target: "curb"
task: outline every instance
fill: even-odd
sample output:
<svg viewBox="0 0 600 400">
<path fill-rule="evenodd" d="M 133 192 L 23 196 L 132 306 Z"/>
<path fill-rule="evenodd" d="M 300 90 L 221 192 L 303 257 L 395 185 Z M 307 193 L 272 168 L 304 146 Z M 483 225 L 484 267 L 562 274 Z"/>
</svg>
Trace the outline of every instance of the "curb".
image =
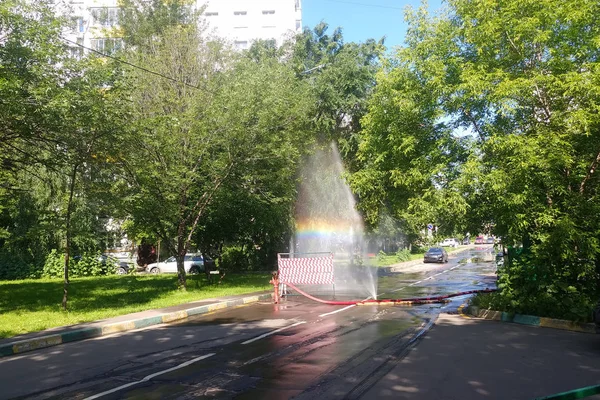
<svg viewBox="0 0 600 400">
<path fill-rule="evenodd" d="M 578 332 L 596 334 L 595 324 L 591 323 L 577 323 L 572 321 L 518 314 L 484 309 L 474 306 L 469 306 L 466 311 L 469 314 L 475 317 L 491 320 L 506 322 L 510 322 L 525 325 L 535 326 L 558 329 Z"/>
<path fill-rule="evenodd" d="M 200 306 L 144 318 L 114 323 L 108 323 L 105 325 L 89 327 L 30 339 L 21 340 L 0 345 L 0 357 L 9 356 L 66 343 L 113 334 L 117 333 L 185 319 L 191 316 L 205 314 L 222 309 L 240 306 L 264 300 L 270 300 L 273 294 L 269 293 L 267 294 L 257 295 Z"/>
</svg>

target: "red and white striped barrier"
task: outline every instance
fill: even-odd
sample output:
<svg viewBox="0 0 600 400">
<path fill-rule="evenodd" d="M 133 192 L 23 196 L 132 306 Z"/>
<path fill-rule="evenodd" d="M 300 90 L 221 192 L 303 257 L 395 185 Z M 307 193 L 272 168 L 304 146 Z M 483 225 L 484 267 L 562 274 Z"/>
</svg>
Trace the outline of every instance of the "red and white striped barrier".
<svg viewBox="0 0 600 400">
<path fill-rule="evenodd" d="M 290 283 L 291 284 L 310 284 L 314 285 L 321 284 L 334 284 L 333 252 L 325 256 L 317 257 L 287 258 L 282 256 L 282 254 L 278 254 L 279 281 L 282 284 Z"/>
</svg>

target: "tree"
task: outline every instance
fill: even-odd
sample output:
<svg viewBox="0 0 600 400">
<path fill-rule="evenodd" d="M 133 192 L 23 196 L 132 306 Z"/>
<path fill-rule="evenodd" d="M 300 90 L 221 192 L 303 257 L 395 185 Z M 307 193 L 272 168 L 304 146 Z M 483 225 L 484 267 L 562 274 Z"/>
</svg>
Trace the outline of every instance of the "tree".
<svg viewBox="0 0 600 400">
<path fill-rule="evenodd" d="M 384 51 L 383 40 L 377 41 L 370 39 L 362 43 L 344 43 L 341 27 L 336 29 L 331 35 L 326 34 L 329 28 L 326 23 L 322 22 L 312 29 L 305 28 L 304 32 L 296 37 L 291 45 L 293 50 L 290 62 L 298 77 L 310 83 L 316 103 L 316 109 L 314 117 L 315 131 L 319 133 L 321 142 L 328 144 L 332 139 L 340 145 L 340 149 L 348 164 L 352 161 L 357 146 L 356 135 L 361 128 L 360 120 L 366 111 L 366 101 L 375 84 L 375 75 L 379 67 L 379 60 Z"/>
<path fill-rule="evenodd" d="M 481 229 L 487 224 L 511 248 L 511 259 L 501 279 L 502 297 L 509 310 L 584 319 L 598 296 L 600 225 L 597 200 L 599 179 L 596 170 L 599 161 L 598 74 L 599 3 L 585 0 L 535 2 L 521 1 L 452 0 L 449 15 L 430 20 L 423 9 L 408 15 L 410 25 L 406 47 L 397 54 L 383 81 L 395 76 L 386 86 L 394 89 L 373 102 L 365 124 L 371 127 L 366 130 L 363 158 L 367 166 L 356 175 L 356 184 L 370 193 L 372 207 L 376 197 L 369 184 L 387 198 L 398 191 L 380 182 L 395 171 L 392 164 L 384 165 L 395 148 L 395 139 L 402 137 L 400 151 L 430 143 L 417 133 L 433 125 L 472 137 L 467 157 L 452 158 L 439 164 L 435 160 L 439 153 L 457 154 L 455 150 L 435 144 L 421 153 L 423 177 L 432 182 L 433 199 L 449 193 L 436 179 L 434 164 L 446 170 L 455 166 L 456 173 L 446 174 L 451 190 L 450 203 L 475 212 L 463 216 L 464 225 Z M 418 176 L 413 155 L 407 158 L 410 167 L 403 166 L 395 173 L 405 180 Z M 413 125 L 409 135 L 387 135 L 407 120 Z M 412 84 L 423 92 L 419 98 L 393 95 L 409 91 Z M 432 111 L 422 116 L 424 98 Z M 404 109 L 394 117 L 386 117 L 396 109 Z M 412 192 L 413 199 L 427 192 Z M 378 141 L 380 147 L 373 147 L 373 135 Z M 436 201 L 427 201 L 434 209 Z"/>
<path fill-rule="evenodd" d="M 133 95 L 131 128 L 122 145 L 128 155 L 120 160 L 124 171 L 118 193 L 122 193 L 122 207 L 131 216 L 135 224 L 153 232 L 177 259 L 179 286 L 185 288 L 186 283 L 183 259 L 195 237 L 195 233 L 220 191 L 229 186 L 251 192 L 268 187 L 268 180 L 275 177 L 275 171 L 282 174 L 280 179 L 288 178 L 307 135 L 303 128 L 307 119 L 308 97 L 291 72 L 275 60 L 262 62 L 238 61 L 218 45 L 204 41 L 195 24 L 184 24 L 165 29 L 162 36 L 142 51 L 134 51 L 131 56 L 135 64 L 144 66 L 159 74 L 149 74 L 139 69 L 131 69 L 128 74 Z"/>
<path fill-rule="evenodd" d="M 397 61 L 380 72 L 377 78 L 377 86 L 369 102 L 369 113 L 362 119 L 363 128 L 357 157 L 360 167 L 350 178 L 351 186 L 360 199 L 360 206 L 372 224 L 376 223 L 381 213 L 387 209 L 403 223 L 409 235 L 416 238 L 430 222 L 447 234 L 453 233 L 456 227 L 455 218 L 465 214 L 467 207 L 461 193 L 453 184 L 465 155 L 466 142 L 454 136 L 450 128 L 438 119 L 442 114 L 438 104 L 439 90 L 435 82 L 426 82 L 412 67 L 407 53 L 399 52 Z"/>
<path fill-rule="evenodd" d="M 111 89 L 119 70 L 95 58 L 77 60 L 70 58 L 68 48 L 61 39 L 60 34 L 64 21 L 56 17 L 46 1 L 34 3 L 16 0 L 3 3 L 0 7 L 2 40 L 0 50 L 3 74 L 0 82 L 2 125 L 0 130 L 3 173 L 17 179 L 3 186 L 19 196 L 21 201 L 39 202 L 35 211 L 30 213 L 30 225 L 21 232 L 42 232 L 42 219 L 64 222 L 64 230 L 53 225 L 51 229 L 63 234 L 65 252 L 63 308 L 67 309 L 68 262 L 72 247 L 74 227 L 73 215 L 90 217 L 93 201 L 86 202 L 87 213 L 78 212 L 75 207 L 88 194 L 78 186 L 81 177 L 91 180 L 97 154 L 109 154 L 113 135 L 118 132 L 120 106 L 114 103 Z M 23 238 L 40 243 L 41 233 L 35 240 L 25 233 L 21 238 L 3 242 L 3 246 L 26 248 Z M 21 216 L 11 216 L 12 221 L 19 221 L 25 214 L 20 210 Z M 86 235 L 79 229 L 80 239 Z M 88 224 L 86 230 L 96 230 Z M 64 203 L 59 200 L 66 193 Z M 86 246 L 79 239 L 80 248 Z M 18 232 L 11 227 L 12 234 Z"/>
</svg>

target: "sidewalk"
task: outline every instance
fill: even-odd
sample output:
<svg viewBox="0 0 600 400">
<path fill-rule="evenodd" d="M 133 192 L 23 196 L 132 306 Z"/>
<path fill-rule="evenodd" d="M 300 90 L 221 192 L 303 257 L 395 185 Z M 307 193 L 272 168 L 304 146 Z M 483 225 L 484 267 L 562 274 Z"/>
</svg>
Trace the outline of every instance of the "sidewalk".
<svg viewBox="0 0 600 400">
<path fill-rule="evenodd" d="M 0 340 L 0 357 L 13 355 L 70 342 L 122 332 L 175 321 L 184 319 L 189 316 L 209 313 L 217 310 L 244 305 L 260 301 L 271 301 L 273 292 L 267 291 L 258 293 L 209 299 L 164 308 L 139 312 L 87 323 L 49 329 L 43 331 L 26 334 Z"/>
<path fill-rule="evenodd" d="M 588 386 L 600 384 L 600 335 L 582 333 L 471 318 L 459 315 L 441 314 L 433 327 L 404 359 L 399 360 L 387 374 L 365 393 L 361 399 L 481 399 L 533 399 Z M 600 395 L 595 395 L 588 399 L 600 399 Z"/>
</svg>

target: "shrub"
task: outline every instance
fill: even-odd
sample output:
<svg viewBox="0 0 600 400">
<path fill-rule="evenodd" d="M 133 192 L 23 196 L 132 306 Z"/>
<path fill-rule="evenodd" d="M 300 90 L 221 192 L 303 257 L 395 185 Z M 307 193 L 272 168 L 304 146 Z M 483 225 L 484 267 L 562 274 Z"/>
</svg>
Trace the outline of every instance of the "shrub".
<svg viewBox="0 0 600 400">
<path fill-rule="evenodd" d="M 241 246 L 233 246 L 231 247 L 224 248 L 221 257 L 221 264 L 218 268 L 234 272 L 248 270 L 249 266 L 249 261 Z"/>
<path fill-rule="evenodd" d="M 28 279 L 39 278 L 41 274 L 41 265 L 35 265 L 33 262 L 31 257 L 23 257 L 14 255 L 7 252 L 0 252 L 0 280 L 5 280 Z"/>
<path fill-rule="evenodd" d="M 406 249 L 399 249 L 396 253 L 397 258 L 399 262 L 409 261 L 410 259 L 411 254 L 410 250 Z"/>
<path fill-rule="evenodd" d="M 113 274 L 117 268 L 112 262 L 108 261 L 103 265 L 98 253 L 85 253 L 79 259 L 70 258 L 69 263 L 69 276 L 73 277 L 94 276 Z M 45 277 L 55 278 L 62 277 L 64 273 L 64 267 L 65 255 L 54 249 L 50 253 L 46 258 L 41 275 Z"/>
</svg>

